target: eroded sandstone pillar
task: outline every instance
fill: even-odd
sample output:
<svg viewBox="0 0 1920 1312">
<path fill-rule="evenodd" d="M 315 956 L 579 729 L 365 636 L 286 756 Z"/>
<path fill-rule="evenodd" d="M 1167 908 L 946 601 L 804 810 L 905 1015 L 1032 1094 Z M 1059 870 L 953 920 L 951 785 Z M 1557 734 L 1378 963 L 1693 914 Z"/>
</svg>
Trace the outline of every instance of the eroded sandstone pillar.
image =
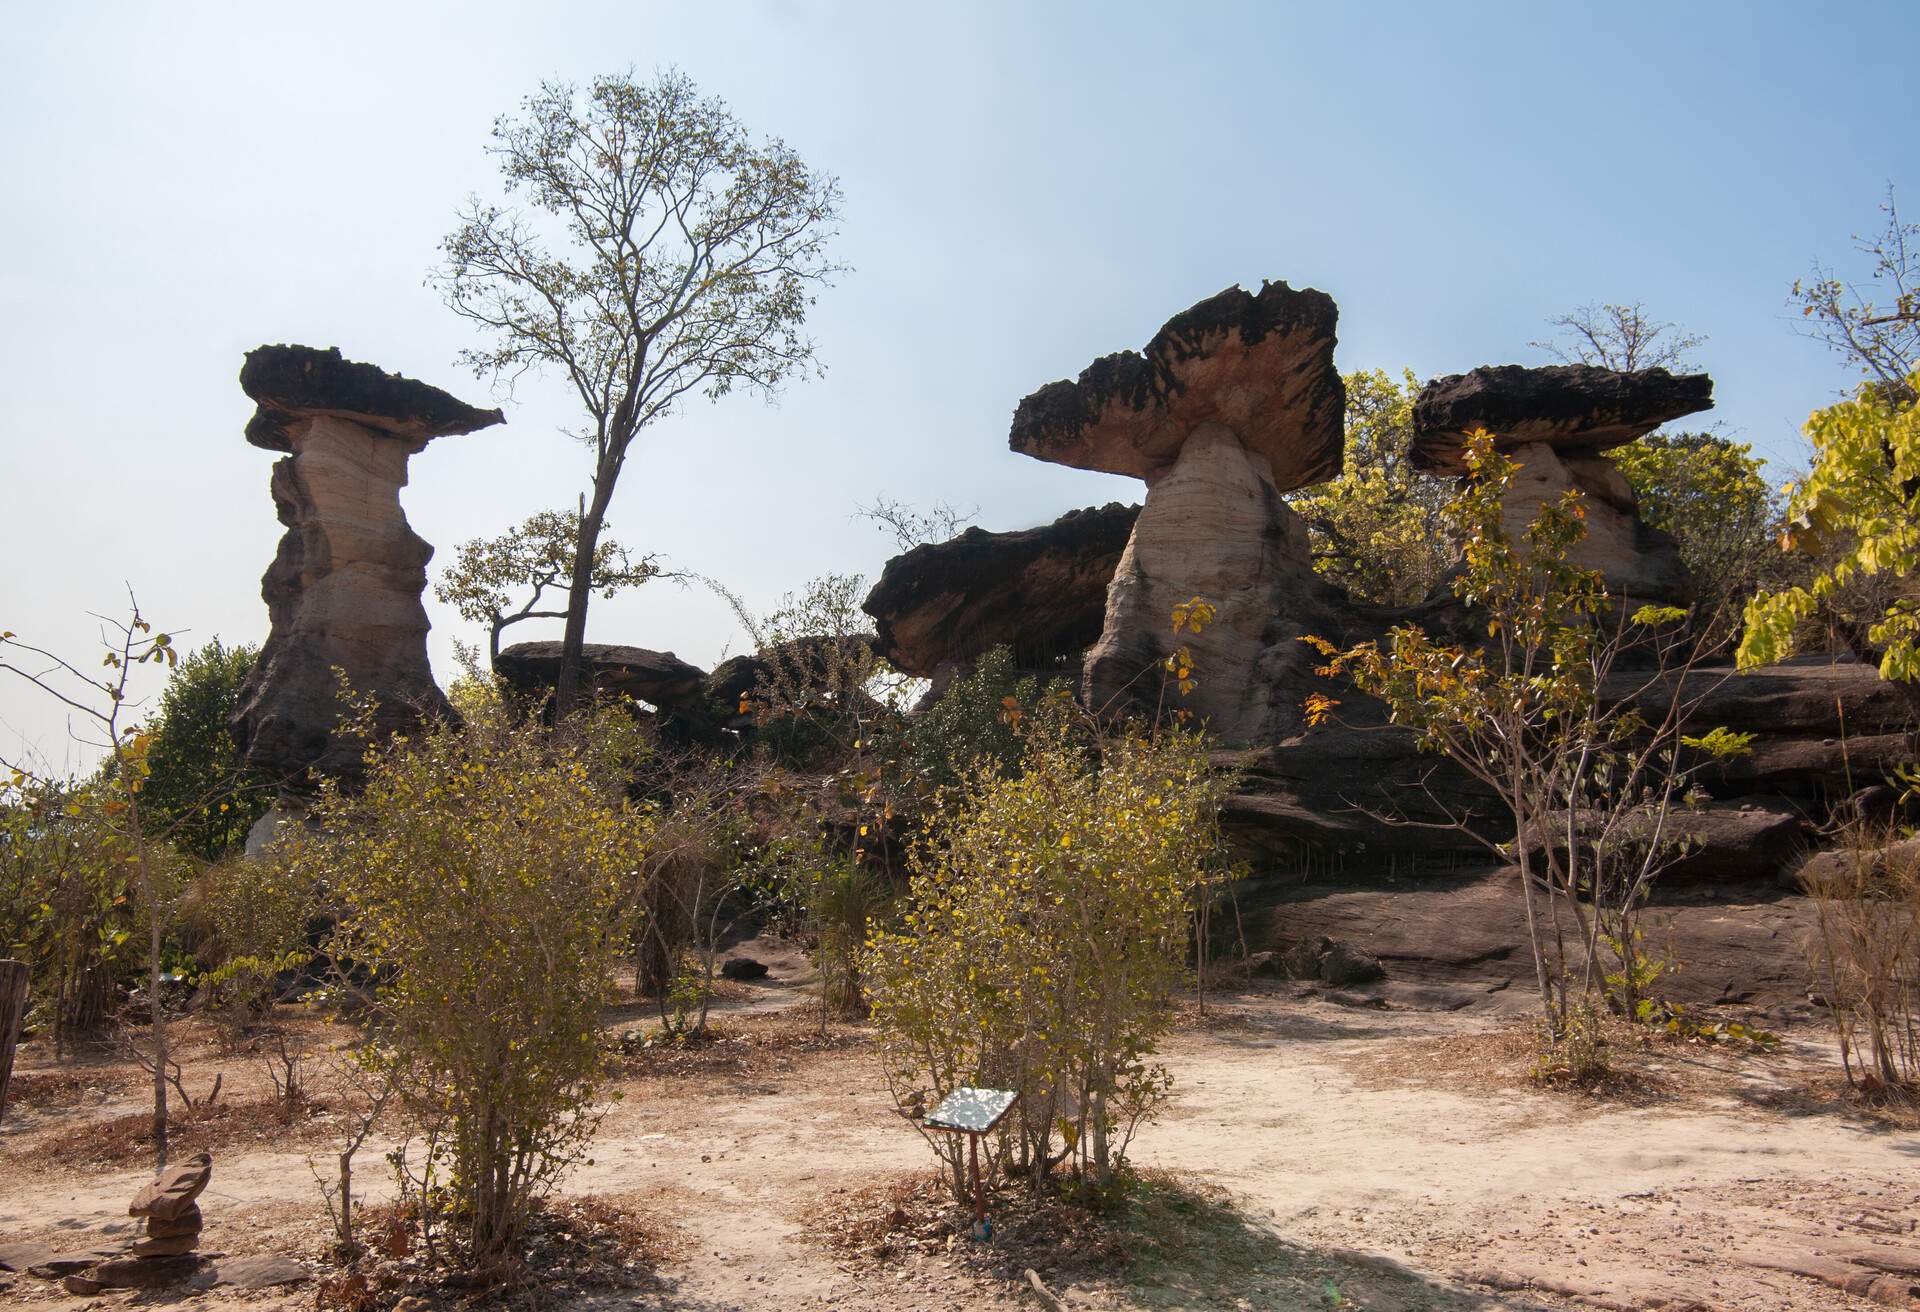
<svg viewBox="0 0 1920 1312">
<path fill-rule="evenodd" d="M 499 410 L 480 411 L 433 387 L 342 358 L 337 350 L 271 345 L 249 353 L 241 374 L 242 389 L 259 404 L 245 434 L 252 444 L 287 453 L 273 468 L 271 488 L 278 517 L 287 530 L 261 585 L 270 616 L 270 634 L 243 688 L 233 728 L 248 765 L 267 773 L 293 798 L 311 789 L 318 776 L 355 777 L 363 745 L 338 729 L 342 711 L 339 670 L 355 693 L 374 698 L 376 732 L 391 733 L 448 710 L 444 696 L 433 680 L 425 643 L 429 626 L 422 600 L 432 548 L 410 528 L 400 503 L 410 458 L 434 439 L 503 422 Z"/>
</svg>

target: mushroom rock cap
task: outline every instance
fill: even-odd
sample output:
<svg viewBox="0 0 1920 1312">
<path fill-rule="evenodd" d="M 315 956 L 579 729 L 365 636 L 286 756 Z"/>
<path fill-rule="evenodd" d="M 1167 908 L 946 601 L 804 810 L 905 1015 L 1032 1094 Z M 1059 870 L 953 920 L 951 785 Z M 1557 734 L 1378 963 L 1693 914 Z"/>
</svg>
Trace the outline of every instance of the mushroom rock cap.
<svg viewBox="0 0 1920 1312">
<path fill-rule="evenodd" d="M 335 416 L 420 447 L 434 438 L 465 433 L 505 422 L 501 409 L 480 410 L 431 385 L 385 371 L 373 365 L 345 360 L 337 348 L 319 349 L 297 345 L 265 345 L 247 353 L 239 379 L 243 391 L 258 405 L 244 432 L 249 443 L 269 450 L 292 451 L 288 425 L 304 417 Z"/>
<path fill-rule="evenodd" d="M 1669 420 L 1712 407 L 1712 380 L 1707 374 L 1674 375 L 1661 368 L 1623 373 L 1582 364 L 1532 368 L 1505 365 L 1479 367 L 1466 374 L 1436 378 L 1425 385 L 1413 408 L 1415 466 L 1431 472 L 1462 473 L 1467 434 L 1482 427 L 1493 434 L 1500 450 L 1537 443 L 1599 451 L 1631 442 Z"/>
<path fill-rule="evenodd" d="M 918 546 L 890 560 L 862 607 L 875 620 L 877 649 L 896 669 L 929 678 L 949 661 L 970 659 L 1001 643 L 1015 647 L 1017 659 L 1081 652 L 1098 640 L 1104 619 L 1108 587 L 1139 513 L 1139 507 L 1112 503 L 1102 507 L 1071 511 L 1049 525 L 1011 532 L 990 532 L 974 527 L 945 542 Z"/>
<path fill-rule="evenodd" d="M 1278 489 L 1286 491 L 1337 477 L 1342 465 L 1345 388 L 1333 362 L 1337 308 L 1327 294 L 1272 281 L 1255 294 L 1234 286 L 1169 319 L 1141 353 L 1124 352 L 1098 359 L 1074 381 L 1057 381 L 1022 400 L 1011 423 L 1010 448 L 1036 458 L 1073 467 L 1148 478 L 1173 465 L 1188 436 L 1204 423 L 1217 422 L 1231 429 L 1247 449 L 1267 459 Z"/>
</svg>

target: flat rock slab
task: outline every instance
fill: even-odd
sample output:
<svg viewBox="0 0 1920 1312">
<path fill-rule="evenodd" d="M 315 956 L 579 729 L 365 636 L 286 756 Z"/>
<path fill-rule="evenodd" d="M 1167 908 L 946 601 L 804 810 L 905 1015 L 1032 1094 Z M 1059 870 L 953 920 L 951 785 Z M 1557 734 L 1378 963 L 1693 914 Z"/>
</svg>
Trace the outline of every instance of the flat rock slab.
<svg viewBox="0 0 1920 1312">
<path fill-rule="evenodd" d="M 0 1243 L 0 1270 L 16 1272 L 26 1272 L 52 1258 L 56 1251 L 45 1244 L 29 1242 Z"/>
<path fill-rule="evenodd" d="M 147 1289 L 170 1284 L 192 1275 L 199 1267 L 203 1259 L 196 1255 L 124 1258 L 102 1262 L 81 1273 L 87 1279 L 106 1289 Z"/>
<path fill-rule="evenodd" d="M 44 1279 L 58 1279 L 72 1273 L 85 1270 L 105 1260 L 120 1256 L 122 1249 L 93 1249 L 48 1253 L 42 1260 L 34 1262 L 27 1270 L 29 1274 Z"/>
<path fill-rule="evenodd" d="M 254 1290 L 303 1282 L 311 1279 L 311 1273 L 299 1262 L 280 1255 L 259 1255 L 227 1259 L 220 1262 L 215 1271 L 215 1284 L 230 1284 L 243 1289 Z"/>
</svg>

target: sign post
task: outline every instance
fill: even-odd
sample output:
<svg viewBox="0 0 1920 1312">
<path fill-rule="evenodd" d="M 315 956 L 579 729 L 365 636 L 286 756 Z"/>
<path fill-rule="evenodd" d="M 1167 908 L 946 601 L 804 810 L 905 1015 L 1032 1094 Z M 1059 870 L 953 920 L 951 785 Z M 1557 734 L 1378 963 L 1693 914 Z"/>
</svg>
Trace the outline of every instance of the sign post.
<svg viewBox="0 0 1920 1312">
<path fill-rule="evenodd" d="M 969 1159 L 974 1211 L 973 1238 L 984 1241 L 991 1237 L 991 1225 L 986 1216 L 984 1185 L 979 1166 L 979 1142 L 981 1137 L 995 1130 L 1018 1100 L 1018 1091 L 967 1087 L 954 1090 L 925 1117 L 924 1124 L 931 1129 L 966 1135 L 969 1141 Z"/>
</svg>

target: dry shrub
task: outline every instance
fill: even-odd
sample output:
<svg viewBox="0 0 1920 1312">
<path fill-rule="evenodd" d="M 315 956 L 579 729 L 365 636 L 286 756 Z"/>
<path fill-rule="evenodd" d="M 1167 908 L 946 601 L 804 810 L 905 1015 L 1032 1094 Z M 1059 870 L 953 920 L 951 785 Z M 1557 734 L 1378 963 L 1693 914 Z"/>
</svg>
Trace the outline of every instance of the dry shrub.
<svg viewBox="0 0 1920 1312">
<path fill-rule="evenodd" d="M 221 1101 L 174 1113 L 169 1126 L 169 1153 L 178 1158 L 202 1150 L 218 1155 L 239 1148 L 283 1147 L 305 1140 L 316 1140 L 328 1133 L 328 1126 L 316 1117 L 326 1109 L 318 1103 L 288 1104 L 277 1098 L 242 1102 Z M 41 1140 L 34 1150 L 35 1160 L 77 1167 L 121 1169 L 151 1158 L 153 1141 L 151 1111 L 139 1111 L 100 1121 L 89 1121 L 68 1127 Z"/>
<path fill-rule="evenodd" d="M 1920 843 L 1895 841 L 1898 835 L 1886 827 L 1856 824 L 1843 828 L 1839 847 L 1808 862 L 1801 872 L 1802 883 L 1817 910 L 1817 928 L 1808 941 L 1809 955 L 1838 1027 L 1841 1058 L 1849 1083 L 1868 1093 L 1910 1093 L 1920 1086 Z"/>
</svg>

